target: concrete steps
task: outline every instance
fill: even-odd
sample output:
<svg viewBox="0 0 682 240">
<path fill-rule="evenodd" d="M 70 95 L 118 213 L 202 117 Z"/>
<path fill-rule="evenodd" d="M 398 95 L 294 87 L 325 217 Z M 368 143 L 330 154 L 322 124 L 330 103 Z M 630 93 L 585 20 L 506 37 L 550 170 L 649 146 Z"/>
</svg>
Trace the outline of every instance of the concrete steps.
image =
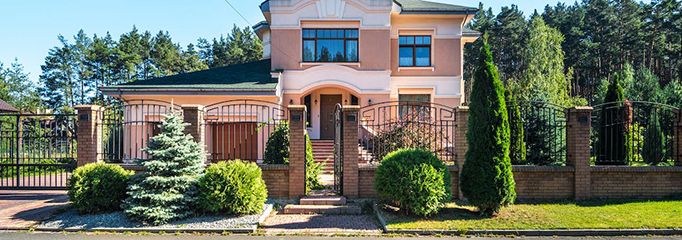
<svg viewBox="0 0 682 240">
<path fill-rule="evenodd" d="M 334 170 L 334 164 L 333 160 L 334 150 L 334 140 L 311 140 L 313 151 L 314 159 L 316 163 L 320 163 L 324 164 L 322 168 L 323 173 L 332 174 Z"/>
<path fill-rule="evenodd" d="M 328 195 L 321 195 L 319 196 L 307 196 L 300 199 L 299 205 L 290 204 L 285 207 L 283 213 L 286 214 L 317 214 L 340 215 L 354 215 L 361 214 L 361 208 L 358 206 L 352 206 L 346 205 L 346 198 L 342 196 Z"/>
</svg>

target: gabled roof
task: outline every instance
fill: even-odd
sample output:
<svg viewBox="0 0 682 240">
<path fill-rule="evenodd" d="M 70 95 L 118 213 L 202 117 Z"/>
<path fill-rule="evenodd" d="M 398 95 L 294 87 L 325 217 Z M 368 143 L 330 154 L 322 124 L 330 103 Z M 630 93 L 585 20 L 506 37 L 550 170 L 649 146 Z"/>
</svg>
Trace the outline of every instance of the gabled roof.
<svg viewBox="0 0 682 240">
<path fill-rule="evenodd" d="M 0 112 L 9 112 L 16 113 L 20 111 L 8 103 L 1 99 L 0 100 Z"/>
<path fill-rule="evenodd" d="M 442 3 L 426 1 L 418 0 L 394 0 L 392 1 L 401 7 L 403 13 L 433 13 L 456 14 L 475 14 L 478 10 L 477 8 L 451 4 Z"/>
<path fill-rule="evenodd" d="M 110 91 L 144 90 L 167 90 L 174 91 L 185 90 L 189 91 L 198 90 L 250 91 L 275 91 L 277 84 L 277 79 L 273 79 L 271 75 L 271 60 L 267 59 L 258 61 L 221 67 L 200 71 L 157 78 L 146 80 L 141 80 L 112 86 L 102 87 L 102 91 L 112 92 Z"/>
</svg>

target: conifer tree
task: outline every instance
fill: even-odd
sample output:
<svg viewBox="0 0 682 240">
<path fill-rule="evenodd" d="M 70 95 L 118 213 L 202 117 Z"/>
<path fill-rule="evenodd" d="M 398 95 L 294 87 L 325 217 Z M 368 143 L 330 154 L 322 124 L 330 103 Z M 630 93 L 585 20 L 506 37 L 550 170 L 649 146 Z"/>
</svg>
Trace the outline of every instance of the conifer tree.
<svg viewBox="0 0 682 240">
<path fill-rule="evenodd" d="M 128 188 L 128 197 L 123 204 L 124 213 L 131 219 L 147 224 L 158 225 L 187 217 L 194 214 L 193 206 L 197 198 L 197 182 L 204 170 L 205 155 L 201 150 L 200 144 L 193 141 L 192 136 L 184 134 L 184 130 L 187 125 L 178 114 L 172 113 L 163 120 L 160 134 L 151 138 L 147 147 L 141 150 L 148 154 L 151 158 L 139 160 L 138 164 L 148 170 L 134 176 L 131 180 L 132 184 Z"/>
<path fill-rule="evenodd" d="M 626 121 L 626 108 L 629 107 L 624 104 L 625 100 L 622 87 L 620 85 L 620 76 L 616 74 L 612 83 L 609 85 L 603 102 L 607 105 L 601 111 L 599 118 L 600 125 L 598 129 L 597 159 L 596 164 L 603 165 L 622 165 L 626 164 L 628 154 L 629 150 L 627 146 L 626 132 L 629 130 Z"/>
<path fill-rule="evenodd" d="M 519 107 L 515 102 L 516 100 L 509 89 L 505 90 L 505 96 L 507 103 L 511 103 L 515 105 L 508 106 L 510 129 L 510 159 L 512 164 L 523 165 L 527 164 L 526 159 L 526 146 L 524 140 L 524 131 L 523 120 L 520 113 Z"/>
<path fill-rule="evenodd" d="M 509 155 L 510 137 L 510 132 L 506 106 L 504 98 L 504 88 L 498 77 L 498 72 L 492 62 L 492 56 L 488 45 L 485 41 L 479 55 L 478 64 L 474 76 L 474 83 L 471 95 L 470 113 L 468 121 L 467 141 L 469 146 L 465 156 L 466 160 L 461 171 L 460 184 L 463 195 L 473 205 L 478 207 L 481 214 L 490 215 L 498 212 L 501 207 L 513 203 L 516 197 L 515 187 Z"/>
<path fill-rule="evenodd" d="M 665 161 L 665 148 L 666 144 L 665 141 L 665 137 L 661 129 L 661 125 L 659 119 L 658 114 L 654 113 L 651 117 L 645 131 L 644 142 L 642 149 L 642 157 L 645 162 L 651 165 L 657 165 L 660 163 Z"/>
</svg>

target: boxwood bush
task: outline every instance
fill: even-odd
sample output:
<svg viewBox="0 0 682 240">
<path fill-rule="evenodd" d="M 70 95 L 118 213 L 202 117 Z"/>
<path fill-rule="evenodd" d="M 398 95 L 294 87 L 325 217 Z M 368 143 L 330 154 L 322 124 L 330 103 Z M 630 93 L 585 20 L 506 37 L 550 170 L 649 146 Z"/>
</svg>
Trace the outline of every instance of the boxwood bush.
<svg viewBox="0 0 682 240">
<path fill-rule="evenodd" d="M 221 162 L 214 164 L 207 168 L 206 172 L 199 180 L 199 192 L 198 207 L 207 212 L 222 214 L 233 214 L 240 215 L 260 212 L 262 209 L 267 197 L 267 191 L 265 183 L 262 177 L 262 170 L 254 163 L 247 163 L 240 160 L 235 160 L 227 162 Z"/>
<path fill-rule="evenodd" d="M 121 166 L 102 163 L 92 163 L 75 169 L 68 183 L 68 195 L 75 208 L 81 213 L 95 213 L 115 211 L 120 209 L 120 205 L 126 197 L 126 189 L 128 181 L 133 172 L 124 170 Z"/>
<path fill-rule="evenodd" d="M 420 216 L 427 216 L 437 213 L 443 205 L 445 203 L 450 200 L 452 194 L 451 189 L 451 178 L 446 165 L 434 155 L 427 151 L 420 149 L 403 149 L 388 154 L 382 161 L 378 167 L 376 173 L 375 188 L 378 194 L 379 198 L 389 204 L 395 205 L 402 211 L 408 214 L 414 214 Z"/>
</svg>

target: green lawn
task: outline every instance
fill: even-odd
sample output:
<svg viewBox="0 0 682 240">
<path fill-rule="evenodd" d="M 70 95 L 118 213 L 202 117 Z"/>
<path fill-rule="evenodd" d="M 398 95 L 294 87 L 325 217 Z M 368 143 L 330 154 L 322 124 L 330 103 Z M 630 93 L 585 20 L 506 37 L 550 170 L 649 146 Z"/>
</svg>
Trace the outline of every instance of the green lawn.
<svg viewBox="0 0 682 240">
<path fill-rule="evenodd" d="M 496 217 L 480 217 L 473 207 L 460 205 L 456 202 L 450 203 L 438 214 L 427 219 L 403 216 L 403 214 L 383 209 L 382 214 L 390 229 L 439 229 L 462 230 L 525 229 L 635 229 L 639 228 L 652 229 L 666 229 L 682 227 L 682 200 L 659 200 L 655 201 L 639 200 L 590 200 L 577 202 L 567 201 L 521 203 L 505 208 Z"/>
</svg>

